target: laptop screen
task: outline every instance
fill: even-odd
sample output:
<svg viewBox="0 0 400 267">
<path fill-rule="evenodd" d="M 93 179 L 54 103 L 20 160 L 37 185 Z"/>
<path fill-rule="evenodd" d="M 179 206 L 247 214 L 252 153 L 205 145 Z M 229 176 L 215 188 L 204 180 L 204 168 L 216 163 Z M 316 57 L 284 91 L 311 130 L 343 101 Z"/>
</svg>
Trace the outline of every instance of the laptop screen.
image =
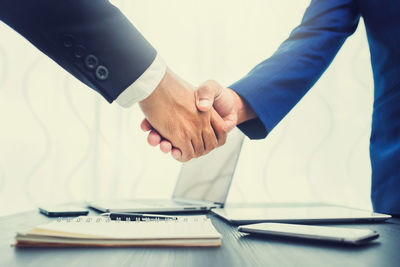
<svg viewBox="0 0 400 267">
<path fill-rule="evenodd" d="M 218 148 L 206 155 L 197 159 L 193 159 L 188 162 L 183 164 L 175 187 L 173 197 L 177 198 L 211 202 L 216 203 L 224 204 L 228 194 L 235 170 L 244 138 L 244 136 L 238 129 L 234 129 L 229 133 L 225 145 Z"/>
</svg>

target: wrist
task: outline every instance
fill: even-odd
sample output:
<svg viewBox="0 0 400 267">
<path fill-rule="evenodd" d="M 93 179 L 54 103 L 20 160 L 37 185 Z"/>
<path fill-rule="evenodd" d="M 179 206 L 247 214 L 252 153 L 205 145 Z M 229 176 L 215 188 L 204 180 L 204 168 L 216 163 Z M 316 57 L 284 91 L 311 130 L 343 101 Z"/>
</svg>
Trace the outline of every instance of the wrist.
<svg viewBox="0 0 400 267">
<path fill-rule="evenodd" d="M 257 116 L 256 114 L 246 100 L 245 100 L 233 90 L 229 88 L 226 88 L 231 91 L 234 97 L 235 104 L 236 108 L 237 118 L 237 124 L 240 124 L 246 121 L 256 118 Z"/>
<path fill-rule="evenodd" d="M 149 96 L 139 102 L 139 105 L 142 107 L 151 105 L 154 101 L 156 99 L 157 99 L 160 94 L 166 87 L 166 85 L 170 79 L 171 74 L 168 68 L 167 68 L 163 77 L 160 82 Z"/>
</svg>

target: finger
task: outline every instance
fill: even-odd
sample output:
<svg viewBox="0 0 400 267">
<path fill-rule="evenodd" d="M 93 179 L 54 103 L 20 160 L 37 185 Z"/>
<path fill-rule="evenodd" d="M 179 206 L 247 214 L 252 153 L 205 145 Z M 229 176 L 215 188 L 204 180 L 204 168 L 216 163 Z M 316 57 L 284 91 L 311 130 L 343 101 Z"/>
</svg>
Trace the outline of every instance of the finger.
<svg viewBox="0 0 400 267">
<path fill-rule="evenodd" d="M 195 150 L 193 145 L 190 139 L 183 144 L 183 145 L 176 147 L 179 148 L 181 152 L 182 152 L 180 158 L 179 156 L 178 161 L 183 162 L 185 162 L 191 159 L 195 156 Z"/>
<path fill-rule="evenodd" d="M 202 133 L 203 138 L 205 147 L 205 153 L 203 154 L 207 154 L 208 153 L 217 147 L 218 147 L 218 141 L 214 131 L 211 125 L 211 124 L 208 125 L 210 126 L 206 128 Z"/>
<path fill-rule="evenodd" d="M 210 80 L 204 83 L 198 87 L 195 91 L 196 104 L 197 108 L 201 111 L 208 111 L 213 105 L 215 97 L 216 99 L 221 93 L 223 88 L 217 82 Z"/>
<path fill-rule="evenodd" d="M 162 139 L 160 135 L 154 130 L 152 130 L 149 134 L 147 139 L 148 143 L 152 146 L 156 146 L 159 145 Z"/>
<path fill-rule="evenodd" d="M 174 159 L 179 160 L 182 156 L 182 152 L 177 148 L 172 148 L 171 152 L 171 156 L 172 155 Z"/>
<path fill-rule="evenodd" d="M 215 134 L 218 141 L 218 146 L 221 146 L 225 144 L 227 136 L 227 128 L 225 122 L 213 108 L 211 111 L 211 118 L 210 122 Z"/>
<path fill-rule="evenodd" d="M 203 139 L 201 135 L 201 133 L 200 132 L 198 137 L 192 138 L 191 142 L 194 149 L 194 157 L 196 158 L 202 156 L 205 152 L 205 145 Z"/>
<path fill-rule="evenodd" d="M 165 153 L 169 153 L 172 149 L 172 144 L 167 140 L 162 140 L 160 144 L 160 150 Z"/>
<path fill-rule="evenodd" d="M 202 126 L 203 124 L 202 131 L 202 137 L 204 149 L 204 151 L 203 155 L 208 153 L 212 150 L 216 148 L 218 145 L 218 141 L 216 135 L 212 126 L 211 125 L 211 114 L 212 116 L 211 110 L 210 112 L 204 113 L 203 113 L 201 117 L 202 119 Z"/>
<path fill-rule="evenodd" d="M 147 119 L 144 119 L 141 124 L 140 126 L 142 130 L 146 132 L 152 130 L 152 126 L 151 125 Z"/>
</svg>

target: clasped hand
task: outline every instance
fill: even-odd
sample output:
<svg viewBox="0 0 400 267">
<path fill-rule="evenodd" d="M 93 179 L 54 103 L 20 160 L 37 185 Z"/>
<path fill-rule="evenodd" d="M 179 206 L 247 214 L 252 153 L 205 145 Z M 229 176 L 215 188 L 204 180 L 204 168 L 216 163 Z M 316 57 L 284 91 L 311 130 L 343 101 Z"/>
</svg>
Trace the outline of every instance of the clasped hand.
<svg viewBox="0 0 400 267">
<path fill-rule="evenodd" d="M 195 93 L 194 88 L 169 70 L 167 70 L 166 74 L 158 86 L 149 97 L 140 102 L 140 106 L 146 118 L 141 126 L 143 130 L 151 130 L 148 140 L 149 144 L 161 145 L 163 151 L 168 152 L 172 150 L 172 155 L 178 160 L 182 162 L 204 155 L 225 143 L 229 126 L 213 108 L 209 109 L 205 112 L 198 110 L 195 104 Z"/>
<path fill-rule="evenodd" d="M 228 88 L 224 88 L 215 81 L 207 81 L 196 89 L 178 77 L 169 70 L 167 72 L 160 84 L 149 97 L 142 101 L 140 105 L 146 117 L 142 122 L 141 127 L 143 131 L 149 131 L 148 139 L 148 143 L 153 146 L 160 145 L 160 150 L 166 153 L 171 152 L 172 156 L 179 161 L 184 162 L 194 158 L 199 157 L 224 144 L 226 140 L 227 133 L 231 130 L 238 124 L 255 116 L 254 112 L 248 106 L 234 91 Z"/>
</svg>

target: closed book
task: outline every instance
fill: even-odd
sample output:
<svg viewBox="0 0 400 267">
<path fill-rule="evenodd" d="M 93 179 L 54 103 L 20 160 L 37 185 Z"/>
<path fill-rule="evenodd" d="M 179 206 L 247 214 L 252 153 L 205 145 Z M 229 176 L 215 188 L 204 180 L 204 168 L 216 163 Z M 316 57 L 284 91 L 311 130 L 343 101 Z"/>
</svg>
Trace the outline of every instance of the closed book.
<svg viewBox="0 0 400 267">
<path fill-rule="evenodd" d="M 204 216 L 196 216 L 180 217 L 176 220 L 154 221 L 114 221 L 102 216 L 83 216 L 73 219 L 60 219 L 47 224 L 40 225 L 28 230 L 17 232 L 15 246 L 20 247 L 123 247 L 146 246 L 173 246 L 196 247 L 217 247 L 221 245 L 221 236 L 214 227 L 211 221 Z"/>
</svg>

